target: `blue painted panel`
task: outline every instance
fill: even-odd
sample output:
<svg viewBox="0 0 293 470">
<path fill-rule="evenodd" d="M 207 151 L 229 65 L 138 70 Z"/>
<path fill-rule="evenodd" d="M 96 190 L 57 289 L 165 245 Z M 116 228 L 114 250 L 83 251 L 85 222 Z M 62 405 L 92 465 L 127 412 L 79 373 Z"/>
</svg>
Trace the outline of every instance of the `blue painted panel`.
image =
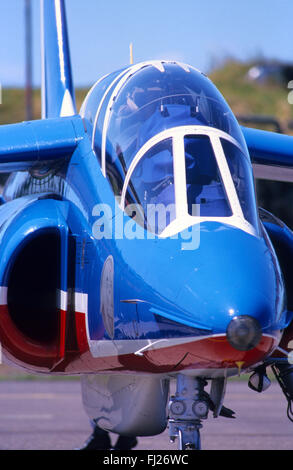
<svg viewBox="0 0 293 470">
<path fill-rule="evenodd" d="M 293 165 L 293 137 L 291 136 L 261 130 L 242 127 L 242 131 L 253 163 L 268 165 L 291 166 Z"/>
</svg>

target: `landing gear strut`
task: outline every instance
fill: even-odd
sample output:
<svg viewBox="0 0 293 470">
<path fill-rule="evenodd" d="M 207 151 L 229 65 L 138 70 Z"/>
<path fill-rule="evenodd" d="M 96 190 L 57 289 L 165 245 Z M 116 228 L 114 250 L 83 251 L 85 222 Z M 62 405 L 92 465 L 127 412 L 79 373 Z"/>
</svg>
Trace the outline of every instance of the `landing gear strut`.
<svg viewBox="0 0 293 470">
<path fill-rule="evenodd" d="M 206 419 L 210 408 L 209 398 L 208 394 L 204 392 L 204 386 L 208 384 L 203 378 L 196 378 L 182 374 L 178 374 L 177 379 L 177 383 L 176 394 L 171 397 L 169 404 L 169 436 L 172 443 L 178 437 L 180 450 L 201 450 L 200 432 L 198 431 L 202 428 L 201 420 Z"/>
<path fill-rule="evenodd" d="M 287 413 L 289 420 L 293 422 L 293 363 L 289 362 L 288 358 L 268 358 L 264 363 L 264 364 L 257 368 L 250 378 L 249 383 L 249 387 L 256 391 L 261 392 L 267 388 L 268 384 L 268 378 L 266 374 L 266 367 L 270 366 L 288 402 Z"/>
<path fill-rule="evenodd" d="M 286 398 L 288 403 L 287 410 L 287 415 L 290 421 L 293 422 L 293 364 L 286 361 L 277 361 L 272 365 L 272 369 L 277 380 Z"/>
</svg>

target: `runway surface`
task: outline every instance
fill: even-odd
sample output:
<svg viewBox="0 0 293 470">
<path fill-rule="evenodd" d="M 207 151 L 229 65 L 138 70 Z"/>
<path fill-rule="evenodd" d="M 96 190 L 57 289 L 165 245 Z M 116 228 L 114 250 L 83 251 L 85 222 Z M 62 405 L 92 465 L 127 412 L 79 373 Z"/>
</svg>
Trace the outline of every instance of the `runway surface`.
<svg viewBox="0 0 293 470">
<path fill-rule="evenodd" d="M 91 430 L 88 419 L 83 409 L 80 391 L 80 385 L 78 380 L 56 381 L 0 381 L 0 450 L 71 450 L 81 445 L 90 434 Z M 293 425 L 286 416 L 287 403 L 277 383 L 273 383 L 265 393 L 259 394 L 249 389 L 245 381 L 230 381 L 227 386 L 226 398 L 224 404 L 236 412 L 237 419 L 219 418 L 215 419 L 210 415 L 201 432 L 203 449 L 210 450 L 252 450 L 257 449 L 266 450 L 293 450 Z M 170 443 L 168 437 L 168 429 L 162 435 L 151 437 L 140 437 L 136 449 L 159 450 L 177 450 L 177 444 Z M 111 435 L 113 443 L 117 436 Z"/>
</svg>

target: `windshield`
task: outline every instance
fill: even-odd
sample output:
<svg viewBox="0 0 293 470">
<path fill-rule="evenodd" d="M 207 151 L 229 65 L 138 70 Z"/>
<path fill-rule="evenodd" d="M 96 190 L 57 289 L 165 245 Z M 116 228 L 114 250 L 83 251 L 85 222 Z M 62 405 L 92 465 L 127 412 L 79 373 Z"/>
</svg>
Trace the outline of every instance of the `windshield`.
<svg viewBox="0 0 293 470">
<path fill-rule="evenodd" d="M 248 159 L 240 149 L 238 143 L 227 134 L 217 130 L 210 131 L 208 127 L 198 126 L 187 126 L 170 129 L 150 139 L 135 156 L 127 172 L 123 187 L 120 207 L 125 211 L 147 230 L 159 235 L 167 233 L 172 235 L 176 233 L 176 227 L 187 227 L 199 221 L 208 220 L 222 221 L 239 227 L 251 233 L 257 232 L 258 223 L 251 165 Z M 171 227 L 175 227 L 169 230 L 164 230 Z"/>
<path fill-rule="evenodd" d="M 221 139 L 221 143 L 225 154 L 240 203 L 245 219 L 255 226 L 257 225 L 257 214 L 255 210 L 255 191 L 253 177 L 249 160 L 240 149 L 240 148 L 225 139 Z"/>
<path fill-rule="evenodd" d="M 200 216 L 206 216 L 225 217 L 233 215 L 229 204 L 220 172 L 209 137 L 201 135 L 197 136 L 185 136 L 184 140 L 186 167 L 186 179 L 187 191 L 188 213 L 193 216 L 195 204 L 200 205 Z"/>
<path fill-rule="evenodd" d="M 134 193 L 135 202 L 140 206 L 141 210 L 136 212 L 136 221 L 142 224 L 151 232 L 159 234 L 175 219 L 175 200 L 174 177 L 173 158 L 172 139 L 169 138 L 155 145 L 146 153 L 136 166 L 129 181 L 129 192 Z M 143 213 L 143 219 L 137 219 Z"/>
</svg>

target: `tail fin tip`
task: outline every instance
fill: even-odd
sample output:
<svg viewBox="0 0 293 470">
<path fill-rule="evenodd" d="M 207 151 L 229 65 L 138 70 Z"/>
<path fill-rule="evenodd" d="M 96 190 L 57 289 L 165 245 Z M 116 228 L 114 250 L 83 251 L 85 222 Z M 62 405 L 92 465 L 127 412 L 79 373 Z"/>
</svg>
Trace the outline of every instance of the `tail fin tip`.
<svg viewBox="0 0 293 470">
<path fill-rule="evenodd" d="M 42 43 L 42 118 L 53 118 L 65 116 L 71 116 L 76 114 L 76 109 L 71 66 L 65 5 L 64 0 L 41 0 Z"/>
</svg>

